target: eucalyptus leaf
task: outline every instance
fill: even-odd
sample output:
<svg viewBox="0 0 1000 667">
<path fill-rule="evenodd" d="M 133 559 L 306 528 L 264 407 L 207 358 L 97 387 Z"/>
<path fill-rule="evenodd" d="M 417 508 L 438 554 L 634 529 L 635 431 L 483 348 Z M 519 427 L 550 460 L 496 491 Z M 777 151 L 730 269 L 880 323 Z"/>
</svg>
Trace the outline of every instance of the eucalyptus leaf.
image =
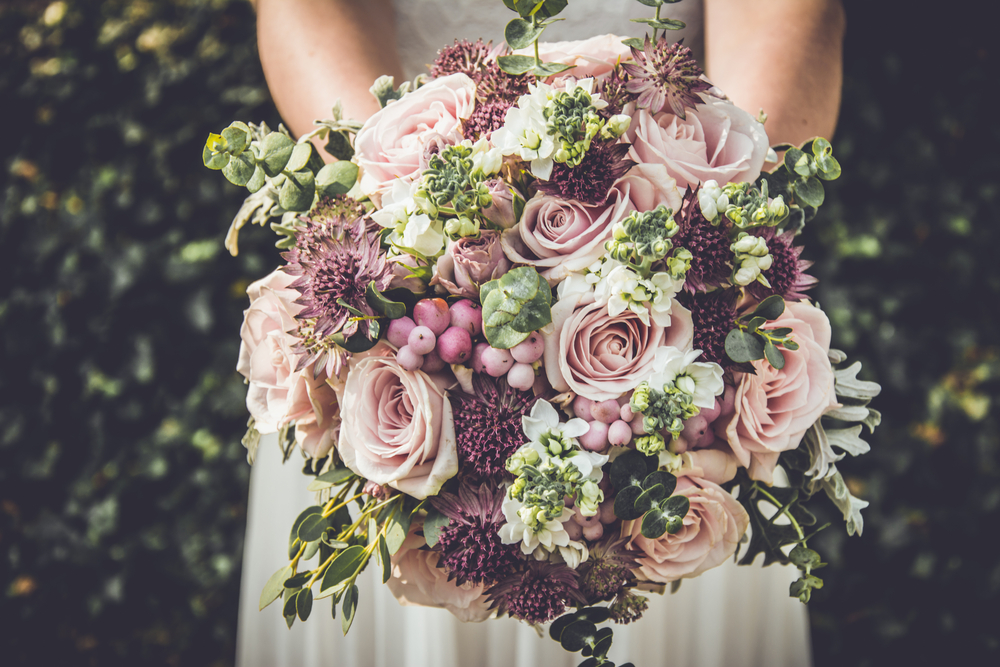
<svg viewBox="0 0 1000 667">
<path fill-rule="evenodd" d="M 663 4 L 664 0 L 639 0 L 637 1 L 646 6 L 653 7 L 658 7 Z"/>
<path fill-rule="evenodd" d="M 595 643 L 592 652 L 593 655 L 602 657 L 606 656 L 613 642 L 613 630 L 608 626 L 597 631 Z"/>
<path fill-rule="evenodd" d="M 348 468 L 345 467 L 341 468 L 334 468 L 316 477 L 317 480 L 335 485 L 340 484 L 356 475 Z"/>
<path fill-rule="evenodd" d="M 318 539 L 317 541 L 309 542 L 306 547 L 303 553 L 302 560 L 307 561 L 314 557 L 317 552 L 321 543 Z"/>
<path fill-rule="evenodd" d="M 545 26 L 536 24 L 534 25 L 529 21 L 519 18 L 515 18 L 508 23 L 504 32 L 504 36 L 509 46 L 513 49 L 525 49 L 532 45 L 540 36 L 546 27 Z"/>
<path fill-rule="evenodd" d="M 340 160 L 323 166 L 316 175 L 316 186 L 323 195 L 331 197 L 345 194 L 353 188 L 357 180 L 359 170 L 357 165 L 347 160 Z"/>
<path fill-rule="evenodd" d="M 449 518 L 431 506 L 424 520 L 423 528 L 423 532 L 425 540 L 430 548 L 436 546 L 442 531 L 450 522 Z"/>
<path fill-rule="evenodd" d="M 730 331 L 725 340 L 725 350 L 730 359 L 738 363 L 749 362 L 760 359 L 764 357 L 764 346 L 757 336 L 745 332 L 739 329 L 735 329 Z"/>
<path fill-rule="evenodd" d="M 792 147 L 787 149 L 784 155 L 783 162 L 784 166 L 789 172 L 796 173 L 796 166 L 803 157 L 806 157 L 802 150 L 796 147 Z"/>
<path fill-rule="evenodd" d="M 296 601 L 300 591 L 290 591 L 285 595 L 283 607 L 283 616 L 287 617 L 290 616 L 296 616 Z"/>
<path fill-rule="evenodd" d="M 497 57 L 497 63 L 501 70 L 509 74 L 516 75 L 522 75 L 535 68 L 535 58 L 521 55 L 506 55 Z"/>
<path fill-rule="evenodd" d="M 658 19 L 631 19 L 632 22 L 642 23 L 647 25 L 655 30 L 679 30 L 685 28 L 686 24 L 682 21 L 665 18 Z"/>
<path fill-rule="evenodd" d="M 641 528 L 641 534 L 648 539 L 658 539 L 667 532 L 668 526 L 668 516 L 657 508 L 654 508 L 645 513 L 642 519 Z"/>
<path fill-rule="evenodd" d="M 305 588 L 296 595 L 295 609 L 297 617 L 303 622 L 307 620 L 311 612 L 313 600 L 313 595 L 311 589 Z"/>
<path fill-rule="evenodd" d="M 246 186 L 249 181 L 254 174 L 255 168 L 253 164 L 248 162 L 243 156 L 238 157 L 233 157 L 229 162 L 222 170 L 223 175 L 232 183 L 240 187 Z"/>
<path fill-rule="evenodd" d="M 378 550 L 383 572 L 383 583 L 386 583 L 390 579 L 392 567 L 391 560 L 391 556 L 386 542 L 385 535 L 380 535 L 379 538 Z"/>
<path fill-rule="evenodd" d="M 576 612 L 573 616 L 579 620 L 586 620 L 596 624 L 604 622 L 610 619 L 612 615 L 610 610 L 606 607 L 586 607 Z"/>
<path fill-rule="evenodd" d="M 822 205 L 825 199 L 825 193 L 821 182 L 815 177 L 809 177 L 805 181 L 801 181 L 795 184 L 794 188 L 796 199 L 803 204 L 812 207 L 818 207 Z"/>
<path fill-rule="evenodd" d="M 210 134 L 208 141 L 203 149 L 203 162 L 206 167 L 215 170 L 220 170 L 227 166 L 231 158 L 229 154 L 225 152 L 215 152 L 209 145 L 213 140 L 214 137 L 219 137 L 219 135 Z"/>
<path fill-rule="evenodd" d="M 250 130 L 248 126 L 242 122 L 236 121 L 222 131 L 221 136 L 227 142 L 226 151 L 232 155 L 238 155 L 244 151 L 249 144 L 250 140 Z"/>
<path fill-rule="evenodd" d="M 762 325 L 766 323 L 766 318 L 759 316 L 754 316 L 746 323 L 748 333 L 753 333 L 757 331 Z"/>
<path fill-rule="evenodd" d="M 371 339 L 359 331 L 349 338 L 345 337 L 342 333 L 333 334 L 331 337 L 336 344 L 351 353 L 360 353 L 371 349 L 378 343 L 378 335 Z M 378 330 L 378 324 L 376 320 L 370 323 Z"/>
<path fill-rule="evenodd" d="M 642 487 L 648 489 L 657 484 L 661 485 L 664 489 L 664 497 L 670 496 L 675 490 L 677 482 L 676 476 L 666 471 L 654 470 L 648 474 L 642 483 Z"/>
<path fill-rule="evenodd" d="M 562 72 L 571 69 L 576 66 L 566 64 L 550 62 L 548 63 L 542 63 L 535 66 L 532 71 L 538 78 L 545 78 Z"/>
<path fill-rule="evenodd" d="M 342 630 L 345 636 L 348 632 L 352 624 L 355 617 L 359 598 L 359 590 L 357 585 L 352 585 L 348 591 L 344 595 L 342 607 Z"/>
<path fill-rule="evenodd" d="M 816 158 L 816 162 L 818 169 L 817 176 L 824 180 L 835 180 L 840 177 L 842 172 L 839 162 L 831 155 L 822 155 Z"/>
<path fill-rule="evenodd" d="M 779 370 L 783 368 L 785 364 L 785 359 L 781 351 L 776 347 L 772 341 L 767 340 L 764 345 L 764 355 L 769 364 L 774 368 Z"/>
<path fill-rule="evenodd" d="M 683 526 L 683 519 L 687 514 L 690 508 L 690 502 L 687 497 L 679 495 L 674 495 L 661 502 L 660 507 L 663 513 L 667 516 L 668 524 L 667 531 L 672 534 L 676 533 Z"/>
<path fill-rule="evenodd" d="M 594 642 L 597 631 L 596 625 L 590 621 L 578 619 L 564 628 L 561 634 L 560 641 L 561 646 L 566 650 L 572 652 L 576 652 L 581 650 L 590 643 Z"/>
<path fill-rule="evenodd" d="M 305 212 L 311 207 L 315 191 L 314 175 L 308 171 L 291 172 L 279 191 L 279 204 L 288 211 Z"/>
<path fill-rule="evenodd" d="M 304 169 L 307 165 L 312 154 L 313 150 L 312 144 L 307 141 L 302 143 L 297 143 L 292 150 L 288 161 L 285 167 L 288 171 L 295 172 Z"/>
<path fill-rule="evenodd" d="M 325 517 L 320 513 L 314 513 L 306 517 L 301 523 L 298 528 L 297 534 L 298 538 L 304 542 L 312 542 L 320 539 L 324 532 L 330 524 L 327 517 Z"/>
<path fill-rule="evenodd" d="M 654 485 L 642 492 L 636 499 L 634 503 L 635 511 L 645 513 L 666 496 L 664 486 L 655 483 Z"/>
<path fill-rule="evenodd" d="M 246 184 L 246 186 L 250 193 L 257 193 L 266 183 L 266 178 L 264 173 L 260 166 L 255 166 L 252 175 Z"/>
<path fill-rule="evenodd" d="M 644 491 L 638 486 L 627 486 L 618 490 L 614 502 L 614 512 L 617 517 L 623 520 L 633 520 L 637 519 L 643 515 L 643 511 L 636 509 L 635 502 Z"/>
<path fill-rule="evenodd" d="M 293 545 L 299 540 L 298 535 L 298 530 L 303 521 L 309 516 L 315 514 L 322 514 L 323 508 L 318 506 L 310 506 L 301 512 L 293 523 L 290 533 L 289 540 L 289 558 L 293 558 L 297 552 L 297 546 L 293 552 Z"/>
<path fill-rule="evenodd" d="M 390 554 L 395 554 L 399 549 L 406 538 L 409 531 L 411 518 L 409 513 L 400 511 L 395 512 L 389 520 L 385 532 L 387 545 Z"/>
<path fill-rule="evenodd" d="M 267 176 L 275 177 L 285 169 L 295 145 L 294 141 L 287 136 L 279 132 L 272 132 L 265 137 L 261 144 L 261 152 L 262 166 Z"/>
<path fill-rule="evenodd" d="M 777 319 L 785 311 L 785 303 L 782 296 L 776 294 L 765 298 L 755 309 L 752 314 L 755 317 L 762 317 L 767 321 L 772 321 Z"/>
<path fill-rule="evenodd" d="M 801 570 L 807 572 L 824 567 L 827 564 L 823 563 L 819 553 L 800 544 L 793 548 L 789 554 L 789 558 L 793 564 Z"/>
<path fill-rule="evenodd" d="M 274 602 L 280 596 L 284 589 L 284 583 L 293 573 L 293 569 L 290 565 L 282 568 L 275 572 L 267 581 L 261 593 L 259 601 L 259 610 L 262 610 Z"/>
<path fill-rule="evenodd" d="M 341 552 L 330 565 L 321 580 L 320 591 L 325 591 L 335 587 L 351 577 L 360 570 L 367 557 L 364 547 L 354 545 Z"/>
<path fill-rule="evenodd" d="M 640 50 L 644 48 L 644 40 L 639 38 L 630 38 L 622 40 L 622 44 Z"/>
<path fill-rule="evenodd" d="M 621 491 L 631 485 L 638 485 L 644 480 L 650 472 L 647 465 L 646 457 L 636 450 L 629 450 L 616 458 L 612 463 L 610 470 L 610 481 L 616 490 Z"/>
<path fill-rule="evenodd" d="M 575 614 L 571 614 L 567 613 L 553 621 L 550 627 L 549 632 L 550 637 L 557 642 L 560 641 L 562 633 L 569 625 L 577 620 Z"/>
<path fill-rule="evenodd" d="M 406 315 L 406 305 L 386 298 L 375 286 L 375 281 L 371 281 L 368 285 L 365 296 L 368 304 L 378 313 L 385 316 L 390 319 L 397 319 Z"/>
</svg>

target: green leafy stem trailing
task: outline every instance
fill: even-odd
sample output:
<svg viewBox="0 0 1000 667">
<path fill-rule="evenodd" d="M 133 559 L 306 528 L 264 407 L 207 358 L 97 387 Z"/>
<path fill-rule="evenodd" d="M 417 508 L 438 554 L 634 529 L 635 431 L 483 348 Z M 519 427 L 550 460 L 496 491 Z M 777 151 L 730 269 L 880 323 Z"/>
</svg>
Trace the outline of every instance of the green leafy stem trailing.
<svg viewBox="0 0 1000 667">
<path fill-rule="evenodd" d="M 553 18 L 567 7 L 568 0 L 503 0 L 505 6 L 518 13 L 519 17 L 510 21 L 505 28 L 505 39 L 512 50 L 516 50 L 534 47 L 534 56 L 516 55 L 500 56 L 497 60 L 498 66 L 505 72 L 515 75 L 522 75 L 530 72 L 539 78 L 546 78 L 571 68 L 573 66 L 556 63 L 544 63 L 539 56 L 538 40 L 548 25 L 562 19 Z"/>
<path fill-rule="evenodd" d="M 341 602 L 343 633 L 347 633 L 355 617 L 359 596 L 356 579 L 374 556 L 382 568 L 383 582 L 387 582 L 391 574 L 391 556 L 396 553 L 407 536 L 412 518 L 420 509 L 420 505 L 401 493 L 382 500 L 369 496 L 367 501 L 362 500 L 365 481 L 346 468 L 335 468 L 315 478 L 308 488 L 315 492 L 341 487 L 325 504 L 309 507 L 298 516 L 292 527 L 289 539 L 289 564 L 271 575 L 261 594 L 259 608 L 263 609 L 280 598 L 284 599 L 282 612 L 289 627 L 298 619 L 305 621 L 310 615 L 315 599 L 333 597 L 332 614 L 336 619 L 337 607 Z M 300 561 L 309 560 L 319 553 L 319 563 L 315 568 L 298 571 Z M 356 500 L 361 510 L 353 520 L 347 506 Z M 312 588 L 319 584 L 315 596 Z"/>
<path fill-rule="evenodd" d="M 674 4 L 682 0 L 636 0 L 641 4 L 646 6 L 655 8 L 655 13 L 653 19 L 631 19 L 632 22 L 645 24 L 653 29 L 651 41 L 655 43 L 657 40 L 659 30 L 663 30 L 664 34 L 669 30 L 679 30 L 685 28 L 686 24 L 682 21 L 661 17 L 661 12 L 663 4 Z M 644 40 L 639 38 L 631 38 L 622 41 L 624 44 L 638 49 L 642 49 L 644 45 Z"/>
<path fill-rule="evenodd" d="M 789 144 L 780 144 L 772 147 L 776 152 L 785 151 L 782 162 L 771 172 L 761 174 L 761 181 L 766 182 L 773 196 L 782 196 L 790 205 L 790 219 L 784 223 L 783 228 L 797 231 L 807 222 L 813 218 L 825 199 L 825 191 L 822 182 L 836 180 L 841 174 L 841 168 L 833 153 L 831 143 L 824 138 L 816 137 L 805 142 L 799 147 Z"/>
<path fill-rule="evenodd" d="M 791 350 L 797 350 L 799 346 L 791 337 L 792 329 L 787 327 L 768 329 L 761 328 L 769 321 L 775 320 L 784 312 L 785 306 L 783 298 L 779 295 L 772 295 L 761 302 L 755 310 L 738 318 L 735 323 L 737 327 L 730 331 L 725 340 L 725 350 L 728 357 L 738 364 L 747 364 L 758 359 L 766 359 L 771 366 L 779 370 L 784 367 L 785 358 L 778 346 Z"/>
</svg>

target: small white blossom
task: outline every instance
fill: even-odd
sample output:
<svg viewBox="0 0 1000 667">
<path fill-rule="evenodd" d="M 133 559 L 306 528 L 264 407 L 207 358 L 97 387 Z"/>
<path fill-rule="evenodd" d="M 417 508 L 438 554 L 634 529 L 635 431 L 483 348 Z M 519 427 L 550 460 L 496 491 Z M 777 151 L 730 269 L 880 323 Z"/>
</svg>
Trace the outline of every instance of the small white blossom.
<svg viewBox="0 0 1000 667">
<path fill-rule="evenodd" d="M 414 197 L 418 182 L 408 183 L 396 178 L 391 189 L 383 197 L 382 208 L 372 214 L 372 219 L 381 226 L 393 230 L 387 239 L 392 245 L 404 250 L 412 250 L 426 257 L 434 257 L 444 248 L 445 240 L 444 232 L 441 222 L 430 218 L 427 214 L 422 212 Z"/>
<path fill-rule="evenodd" d="M 699 408 L 710 409 L 715 405 L 715 397 L 723 393 L 725 386 L 723 380 L 723 369 L 718 364 L 710 362 L 696 362 L 695 359 L 703 353 L 700 349 L 683 352 L 673 347 L 665 347 L 657 350 L 653 362 L 653 372 L 649 380 L 650 386 L 660 389 L 666 385 L 673 385 L 693 397 L 692 403 Z"/>
<path fill-rule="evenodd" d="M 595 289 L 595 293 L 598 303 L 607 303 L 609 316 L 614 317 L 627 310 L 634 312 L 646 326 L 650 325 L 650 317 L 659 326 L 664 327 L 669 326 L 671 319 L 671 310 L 673 298 L 683 285 L 683 281 L 675 281 L 668 273 L 658 273 L 645 280 L 628 267 L 616 262 L 616 266 L 606 273 L 602 269 L 602 276 Z M 609 260 L 606 265 L 614 260 Z"/>
<path fill-rule="evenodd" d="M 548 134 L 547 122 L 544 116 L 544 109 L 553 92 L 552 86 L 542 83 L 529 86 L 529 93 L 520 97 L 516 106 L 511 107 L 506 113 L 503 127 L 492 133 L 491 140 L 503 156 L 516 155 L 531 164 L 531 173 L 537 178 L 549 180 L 553 166 L 553 158 L 556 148 L 553 137 Z"/>
<path fill-rule="evenodd" d="M 698 193 L 699 204 L 703 215 L 710 222 L 715 220 L 721 212 L 725 211 L 729 204 L 728 198 L 723 192 L 716 180 L 710 180 L 703 183 Z"/>
<path fill-rule="evenodd" d="M 566 507 L 559 518 L 532 526 L 527 523 L 522 519 L 521 512 L 522 508 L 527 509 L 520 501 L 508 497 L 504 502 L 502 508 L 507 522 L 497 531 L 503 544 L 521 543 L 521 552 L 525 555 L 530 555 L 541 549 L 546 556 L 558 547 L 568 547 L 571 540 L 564 527 L 564 522 L 570 520 L 575 513 Z"/>
</svg>

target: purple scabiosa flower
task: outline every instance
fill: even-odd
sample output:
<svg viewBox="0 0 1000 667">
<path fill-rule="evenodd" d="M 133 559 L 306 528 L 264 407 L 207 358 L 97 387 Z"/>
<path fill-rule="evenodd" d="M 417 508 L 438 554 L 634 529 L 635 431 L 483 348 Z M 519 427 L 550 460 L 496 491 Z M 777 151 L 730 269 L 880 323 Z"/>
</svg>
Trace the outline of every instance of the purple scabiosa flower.
<svg viewBox="0 0 1000 667">
<path fill-rule="evenodd" d="M 489 139 L 493 131 L 503 127 L 506 113 L 513 104 L 503 98 L 484 101 L 478 101 L 473 113 L 463 123 L 463 134 L 465 138 L 475 141 L 482 139 Z"/>
<path fill-rule="evenodd" d="M 794 232 L 788 231 L 779 235 L 772 226 L 750 230 L 750 234 L 764 239 L 767 243 L 768 251 L 772 258 L 772 265 L 764 274 L 772 287 L 768 288 L 756 281 L 746 287 L 746 292 L 759 301 L 773 294 L 782 295 L 786 300 L 796 301 L 805 298 L 804 292 L 818 282 L 816 278 L 803 272 L 813 265 L 811 261 L 799 259 L 804 247 L 793 247 Z"/>
<path fill-rule="evenodd" d="M 469 582 L 473 584 L 492 583 L 508 576 L 520 565 L 519 544 L 503 544 L 498 531 L 506 521 L 502 509 L 505 493 L 503 487 L 495 488 L 490 484 L 471 484 L 463 481 L 459 487 L 457 495 L 445 492 L 431 498 L 432 506 L 451 520 L 442 531 L 435 549 L 441 552 L 439 563 L 448 569 L 449 580 L 455 579 L 459 586 Z"/>
<path fill-rule="evenodd" d="M 311 214 L 300 219 L 303 224 L 297 233 L 295 246 L 281 256 L 288 262 L 284 271 L 298 278 L 289 286 L 301 292 L 295 303 L 304 307 L 296 316 L 300 324 L 298 333 L 301 340 L 296 350 L 303 354 L 298 371 L 315 361 L 318 368 L 325 365 L 331 376 L 342 352 L 335 348 L 331 337 L 339 332 L 348 338 L 358 332 L 359 324 L 347 306 L 368 315 L 375 315 L 365 299 L 365 291 L 372 281 L 380 291 L 387 288 L 393 276 L 393 267 L 381 249 L 376 226 L 369 226 L 366 217 L 357 217 L 352 220 L 340 215 L 331 216 Z M 367 322 L 363 333 L 368 333 Z"/>
<path fill-rule="evenodd" d="M 473 140 L 489 137 L 493 131 L 503 126 L 506 113 L 516 102 L 520 96 L 527 94 L 529 84 L 535 81 L 534 75 L 515 76 L 507 73 L 500 69 L 496 62 L 491 60 L 483 63 L 478 78 L 474 78 L 477 85 L 477 102 L 475 110 L 463 124 L 463 133 L 466 138 Z"/>
<path fill-rule="evenodd" d="M 704 291 L 709 287 L 716 287 L 728 285 L 732 269 L 733 252 L 730 248 L 731 243 L 724 226 L 728 221 L 723 217 L 719 225 L 714 225 L 703 217 L 697 196 L 697 190 L 689 191 L 685 194 L 680 210 L 674 217 L 679 226 L 679 230 L 672 240 L 674 247 L 688 249 L 692 254 L 691 266 L 686 275 L 685 289 L 690 292 Z"/>
<path fill-rule="evenodd" d="M 647 35 L 642 52 L 632 47 L 633 63 L 623 63 L 622 67 L 631 78 L 625 86 L 628 92 L 638 95 L 637 104 L 638 108 L 648 108 L 652 114 L 661 111 L 669 105 L 669 109 L 681 119 L 685 119 L 685 108 L 692 108 L 703 101 L 698 94 L 711 89 L 711 84 L 701 78 L 702 72 L 691 50 L 680 42 L 670 44 L 663 37 L 654 44 Z"/>
<path fill-rule="evenodd" d="M 555 163 L 549 181 L 538 182 L 538 190 L 567 200 L 572 199 L 588 205 L 597 205 L 605 202 L 612 185 L 637 163 L 625 157 L 631 144 L 625 143 L 594 142 L 579 165 L 571 168 L 563 163 Z"/>
<path fill-rule="evenodd" d="M 522 429 L 522 417 L 528 415 L 536 400 L 534 392 L 514 390 L 503 378 L 495 379 L 483 373 L 478 373 L 473 376 L 474 395 L 457 392 L 451 394 L 458 455 L 463 470 L 480 477 L 494 476 L 504 474 L 506 459 L 527 441 Z"/>
<path fill-rule="evenodd" d="M 564 613 L 567 603 L 583 603 L 584 599 L 579 591 L 576 572 L 564 564 L 555 564 L 537 561 L 528 561 L 522 571 L 516 572 L 501 580 L 485 592 L 493 609 L 498 609 L 501 614 L 505 613 L 515 618 L 532 623 L 545 623 Z"/>
<path fill-rule="evenodd" d="M 491 52 L 491 43 L 483 43 L 480 38 L 475 42 L 456 39 L 454 45 L 446 46 L 439 50 L 434 62 L 431 66 L 430 78 L 438 78 L 457 73 L 465 73 L 477 83 L 482 75 L 482 69 Z"/>
<path fill-rule="evenodd" d="M 725 352 L 725 340 L 730 330 L 734 328 L 735 308 L 737 297 L 737 289 L 717 290 L 709 293 L 699 292 L 681 292 L 676 299 L 691 312 L 694 333 L 692 347 L 703 351 L 698 361 L 717 363 L 725 367 L 734 365 Z"/>
<path fill-rule="evenodd" d="M 626 547 L 628 539 L 620 536 L 616 533 L 592 546 L 587 560 L 578 567 L 580 592 L 584 595 L 589 604 L 612 599 L 624 589 L 634 584 L 636 579 L 631 570 L 636 567 L 635 559 L 640 554 Z"/>
</svg>

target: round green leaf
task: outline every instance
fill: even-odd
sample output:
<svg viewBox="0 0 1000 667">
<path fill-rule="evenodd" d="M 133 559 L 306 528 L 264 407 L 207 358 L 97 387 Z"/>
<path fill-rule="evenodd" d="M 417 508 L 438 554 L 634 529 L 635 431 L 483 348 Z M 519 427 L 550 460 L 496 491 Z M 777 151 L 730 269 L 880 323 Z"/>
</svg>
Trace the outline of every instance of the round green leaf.
<svg viewBox="0 0 1000 667">
<path fill-rule="evenodd" d="M 216 152 L 211 146 L 220 138 L 219 135 L 210 134 L 206 144 L 203 149 L 203 162 L 206 167 L 215 170 L 221 170 L 228 164 L 231 158 L 227 152 Z"/>
<path fill-rule="evenodd" d="M 425 540 L 430 548 L 436 546 L 442 531 L 450 522 L 449 518 L 437 510 L 432 507 L 429 509 L 423 525 L 423 532 Z"/>
<path fill-rule="evenodd" d="M 331 197 L 346 194 L 356 184 L 358 173 L 358 166 L 352 162 L 345 160 L 341 160 L 326 165 L 316 174 L 316 185 L 323 195 Z"/>
<path fill-rule="evenodd" d="M 265 137 L 261 144 L 261 156 L 265 173 L 271 177 L 275 177 L 284 169 L 290 158 L 295 145 L 294 141 L 287 136 L 279 132 L 272 132 Z"/>
<path fill-rule="evenodd" d="M 784 298 L 780 295 L 771 295 L 763 300 L 752 313 L 753 317 L 762 317 L 767 321 L 772 321 L 778 318 L 785 310 Z"/>
<path fill-rule="evenodd" d="M 371 307 L 378 313 L 384 315 L 390 319 L 397 319 L 406 315 L 406 304 L 388 300 L 375 286 L 375 282 L 371 281 L 366 290 L 366 300 Z"/>
<path fill-rule="evenodd" d="M 816 177 L 810 177 L 803 181 L 795 182 L 794 189 L 795 197 L 801 203 L 813 207 L 818 207 L 822 205 L 825 199 L 825 193 L 822 183 Z"/>
<path fill-rule="evenodd" d="M 504 33 L 505 39 L 512 49 L 522 49 L 527 48 L 533 44 L 544 31 L 545 27 L 537 24 L 532 25 L 532 23 L 521 18 L 515 18 L 507 24 Z"/>
<path fill-rule="evenodd" d="M 304 542 L 312 542 L 320 539 L 326 529 L 330 525 L 328 519 L 320 513 L 314 513 L 306 517 L 299 526 L 297 533 L 298 538 Z"/>
<path fill-rule="evenodd" d="M 612 464 L 610 470 L 610 480 L 615 489 L 620 491 L 631 485 L 637 485 L 646 478 L 649 473 L 646 460 L 642 453 L 635 450 L 631 450 L 618 456 Z"/>
<path fill-rule="evenodd" d="M 610 609 L 606 607 L 593 606 L 581 609 L 574 614 L 575 619 L 586 620 L 596 624 L 604 622 L 611 618 L 611 613 Z"/>
<path fill-rule="evenodd" d="M 666 471 L 654 470 L 642 481 L 642 487 L 648 489 L 657 484 L 661 485 L 664 489 L 664 497 L 670 496 L 676 488 L 677 480 L 676 476 Z"/>
<path fill-rule="evenodd" d="M 305 168 L 308 163 L 313 151 L 312 143 L 307 142 L 297 143 L 292 150 L 288 161 L 285 167 L 288 171 L 299 171 Z"/>
<path fill-rule="evenodd" d="M 300 588 L 309 580 L 311 573 L 307 571 L 308 572 L 302 572 L 295 574 L 284 581 L 283 587 L 287 589 L 292 589 L 294 590 Z"/>
<path fill-rule="evenodd" d="M 641 532 L 643 536 L 649 539 L 657 539 L 667 532 L 667 522 L 668 518 L 665 513 L 656 508 L 647 512 L 643 517 L 641 525 Z"/>
<path fill-rule="evenodd" d="M 497 62 L 500 69 L 507 73 L 514 75 L 522 75 L 533 69 L 535 65 L 535 58 L 521 55 L 506 55 L 497 58 Z"/>
<path fill-rule="evenodd" d="M 769 340 L 764 344 L 764 351 L 765 357 L 770 365 L 776 369 L 781 370 L 785 364 L 785 358 L 779 349 Z"/>
<path fill-rule="evenodd" d="M 637 486 L 627 486 L 617 491 L 615 498 L 614 505 L 615 515 L 619 518 L 625 520 L 635 520 L 642 516 L 643 512 L 635 508 L 635 502 L 642 493 L 642 489 Z"/>
<path fill-rule="evenodd" d="M 763 343 L 757 337 L 739 329 L 733 329 L 727 336 L 725 342 L 725 350 L 730 359 L 738 363 L 750 362 L 764 357 Z"/>
<path fill-rule="evenodd" d="M 238 155 L 243 152 L 250 142 L 250 131 L 248 126 L 238 120 L 222 131 L 221 135 L 226 140 L 227 146 L 227 151 L 232 155 Z"/>
<path fill-rule="evenodd" d="M 642 492 L 636 499 L 634 503 L 635 510 L 640 513 L 646 512 L 662 499 L 666 494 L 663 486 L 659 484 L 655 484 Z"/>
<path fill-rule="evenodd" d="M 308 171 L 290 172 L 279 192 L 279 204 L 288 211 L 305 212 L 311 207 L 315 191 L 314 175 Z"/>
<path fill-rule="evenodd" d="M 578 619 L 575 614 L 565 614 L 558 618 L 551 624 L 549 632 L 551 638 L 556 641 L 560 641 L 563 630 Z"/>
<path fill-rule="evenodd" d="M 246 185 L 254 174 L 255 169 L 254 165 L 249 163 L 242 157 L 233 157 L 229 162 L 222 170 L 224 176 L 233 184 L 242 187 Z"/>
<path fill-rule="evenodd" d="M 246 185 L 247 189 L 252 193 L 258 192 L 266 183 L 266 178 L 262 169 L 258 166 L 256 166 L 251 177 Z"/>
<path fill-rule="evenodd" d="M 565 650 L 572 652 L 576 652 L 581 650 L 586 646 L 594 641 L 597 630 L 596 625 L 590 621 L 582 620 L 576 620 L 565 628 L 561 634 L 560 643 Z"/>
</svg>

